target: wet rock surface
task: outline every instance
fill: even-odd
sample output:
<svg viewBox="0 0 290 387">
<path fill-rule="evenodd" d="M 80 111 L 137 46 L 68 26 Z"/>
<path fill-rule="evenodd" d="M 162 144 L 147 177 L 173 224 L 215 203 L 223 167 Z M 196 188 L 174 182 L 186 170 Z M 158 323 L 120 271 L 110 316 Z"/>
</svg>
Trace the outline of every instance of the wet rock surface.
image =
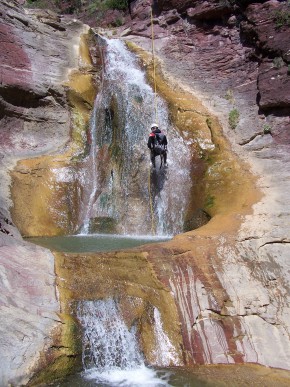
<svg viewBox="0 0 290 387">
<path fill-rule="evenodd" d="M 289 127 L 289 24 L 283 15 L 290 13 L 287 3 L 272 0 L 264 3 L 237 5 L 221 4 L 214 1 L 155 1 L 153 10 L 156 54 L 162 61 L 162 69 L 175 83 L 193 91 L 208 109 L 201 108 L 205 138 L 220 137 L 219 126 L 210 124 L 208 111 L 217 116 L 233 150 L 248 164 L 241 169 L 235 158 L 216 159 L 207 172 L 214 194 L 206 197 L 212 220 L 198 231 L 187 233 L 162 246 L 139 249 L 137 253 L 103 255 L 97 259 L 110 273 L 108 282 L 100 273 L 95 277 L 95 256 L 58 256 L 58 282 L 64 308 L 72 300 L 106 296 L 96 277 L 112 297 L 116 289 L 121 289 L 125 310 L 129 296 L 144 298 L 138 318 L 143 319 L 150 333 L 150 324 L 143 313 L 148 305 L 158 305 L 167 323 L 166 330 L 178 348 L 182 337 L 182 351 L 187 364 L 235 363 L 252 362 L 289 370 L 289 242 Z M 67 82 L 69 69 L 78 67 L 79 36 L 83 28 L 81 24 L 45 11 L 24 11 L 12 1 L 3 1 L 1 5 L 1 57 L 1 87 L 0 91 L 1 149 L 0 241 L 2 288 L 3 347 L 7 349 L 1 372 L 2 384 L 28 382 L 38 352 L 52 344 L 46 338 L 53 327 L 61 324 L 56 315 L 59 305 L 55 295 L 52 253 L 23 242 L 10 216 L 10 178 L 8 173 L 19 159 L 34 157 L 34 161 L 20 162 L 14 172 L 22 180 L 20 193 L 27 192 L 25 173 L 31 178 L 18 225 L 23 235 L 32 225 L 37 232 L 38 218 L 29 214 L 37 179 L 46 184 L 55 158 L 35 160 L 41 154 L 63 151 L 70 138 L 70 116 L 63 82 Z M 151 47 L 150 2 L 136 0 L 130 4 L 131 14 L 118 32 L 126 34 L 127 39 L 150 51 Z M 70 95 L 74 106 L 85 101 L 89 107 L 82 117 L 88 117 L 93 98 L 88 83 L 76 81 Z M 87 145 L 85 140 L 80 140 L 79 147 L 60 158 L 58 178 L 65 184 L 72 171 L 65 162 Z M 75 230 L 77 214 L 72 213 L 71 229 L 65 224 L 71 206 L 63 189 L 70 190 L 71 184 L 58 186 L 65 209 L 61 230 Z M 181 131 L 187 120 L 187 109 L 176 111 Z M 66 345 L 60 340 L 58 347 L 69 347 L 71 357 L 78 355 L 70 336 Z M 41 222 L 54 234 L 61 223 L 50 224 L 44 216 Z M 251 172 L 256 175 L 256 187 L 262 194 L 253 194 Z M 73 332 L 74 323 L 62 315 L 64 326 Z M 49 192 L 49 202 L 53 203 L 52 188 L 46 185 L 48 191 L 40 190 L 36 193 Z M 128 310 L 128 325 L 137 315 Z M 53 359 L 53 355 L 38 364 L 43 367 Z M 146 268 L 146 274 L 140 290 L 140 275 Z M 173 101 L 167 91 L 160 87 L 159 91 Z M 234 124 L 229 122 L 235 110 L 237 119 Z M 14 200 L 20 203 L 18 193 L 15 185 Z M 35 210 L 34 215 L 46 212 L 43 205 L 41 211 Z M 167 315 L 168 304 L 175 317 Z M 186 128 L 197 125 L 189 120 Z M 182 324 L 179 332 L 177 327 L 178 319 Z M 221 176 L 228 182 L 221 185 Z M 84 123 L 82 135 L 86 133 Z M 238 180 L 244 174 L 245 180 Z"/>
<path fill-rule="evenodd" d="M 161 58 L 164 71 L 175 79 L 176 83 L 190 88 L 219 119 L 234 151 L 244 159 L 257 177 L 256 185 L 262 194 L 253 207 L 253 213 L 239 216 L 240 226 L 230 226 L 231 232 L 218 233 L 232 223 L 229 218 L 213 217 L 205 227 L 201 228 L 203 237 L 198 232 L 176 238 L 176 242 L 188 248 L 177 249 L 173 272 L 163 277 L 164 282 L 171 278 L 169 286 L 173 292 L 181 315 L 184 342 L 192 361 L 199 363 L 223 362 L 227 363 L 252 362 L 289 369 L 288 353 L 289 343 L 289 301 L 288 290 L 289 278 L 288 269 L 289 243 L 288 228 L 289 208 L 287 199 L 289 162 L 289 62 L 288 54 L 290 41 L 288 17 L 289 7 L 286 2 L 270 1 L 261 3 L 227 6 L 226 12 L 219 12 L 220 6 L 217 2 L 173 2 L 156 2 L 159 8 L 155 13 L 155 55 Z M 132 36 L 128 38 L 149 51 L 151 42 L 146 38 L 146 30 L 142 37 Z M 175 8 L 175 22 L 163 24 L 167 14 L 171 13 Z M 130 25 L 133 32 L 137 14 Z M 153 261 L 158 254 L 156 250 L 150 257 Z M 238 118 L 234 124 L 231 119 L 235 114 Z M 240 195 L 245 190 L 241 184 Z"/>
<path fill-rule="evenodd" d="M 1 326 L 0 342 L 1 350 L 0 381 L 1 386 L 27 384 L 33 373 L 54 361 L 59 351 L 54 345 L 56 332 L 62 324 L 58 315 L 60 308 L 55 287 L 54 256 L 47 250 L 23 241 L 20 234 L 11 217 L 10 210 L 13 205 L 10 193 L 10 173 L 19 159 L 31 157 L 36 159 L 39 155 L 63 150 L 70 137 L 70 115 L 64 82 L 68 80 L 68 75 L 71 70 L 78 67 L 80 36 L 87 29 L 79 22 L 61 21 L 59 16 L 49 11 L 26 11 L 17 5 L 17 1 L 1 1 L 1 16 L 0 36 L 1 45 L 0 84 L 0 161 L 1 169 L 0 220 Z M 31 169 L 19 168 L 19 176 L 30 177 L 34 183 L 45 175 L 44 169 L 37 169 L 38 161 Z M 30 203 L 41 193 L 31 188 Z M 27 212 L 24 218 L 30 227 L 31 212 Z"/>
</svg>

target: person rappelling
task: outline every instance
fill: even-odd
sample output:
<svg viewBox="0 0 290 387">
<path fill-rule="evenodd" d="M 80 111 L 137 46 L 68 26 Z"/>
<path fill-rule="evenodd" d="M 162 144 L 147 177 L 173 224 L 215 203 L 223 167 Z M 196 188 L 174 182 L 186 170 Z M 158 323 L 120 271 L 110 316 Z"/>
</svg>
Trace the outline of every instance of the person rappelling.
<svg viewBox="0 0 290 387">
<path fill-rule="evenodd" d="M 164 161 L 164 163 L 165 168 L 167 165 L 167 138 L 165 134 L 159 129 L 158 124 L 155 123 L 151 125 L 151 132 L 149 136 L 147 145 L 150 150 L 151 154 L 150 153 L 151 162 L 154 169 L 156 167 L 155 158 L 156 156 L 160 155 L 161 161 L 160 169 L 161 168 Z"/>
</svg>

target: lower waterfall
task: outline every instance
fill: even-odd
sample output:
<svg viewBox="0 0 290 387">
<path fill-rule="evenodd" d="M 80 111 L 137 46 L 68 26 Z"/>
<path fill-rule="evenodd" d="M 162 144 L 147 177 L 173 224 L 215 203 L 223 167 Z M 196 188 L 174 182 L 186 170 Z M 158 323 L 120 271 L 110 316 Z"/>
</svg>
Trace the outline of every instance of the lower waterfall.
<svg viewBox="0 0 290 387">
<path fill-rule="evenodd" d="M 83 342 L 82 360 L 86 378 L 96 380 L 100 385 L 145 386 L 169 386 L 165 372 L 162 377 L 158 376 L 154 369 L 146 367 L 142 353 L 139 346 L 137 328 L 135 324 L 129 329 L 125 322 L 116 300 L 112 299 L 107 300 L 87 301 L 79 302 L 77 310 L 77 317 L 81 324 L 83 333 Z M 161 318 L 158 309 L 154 308 L 155 327 L 154 332 L 156 334 L 155 341 L 161 347 L 155 349 L 156 361 L 157 366 L 179 365 L 175 350 L 162 328 Z"/>
</svg>

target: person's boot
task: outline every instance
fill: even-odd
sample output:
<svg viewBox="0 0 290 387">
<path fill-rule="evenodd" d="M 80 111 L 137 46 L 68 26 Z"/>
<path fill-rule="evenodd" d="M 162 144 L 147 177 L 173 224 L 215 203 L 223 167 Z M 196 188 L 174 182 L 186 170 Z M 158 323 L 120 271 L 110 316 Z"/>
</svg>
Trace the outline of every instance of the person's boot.
<svg viewBox="0 0 290 387">
<path fill-rule="evenodd" d="M 164 157 L 164 167 L 168 168 L 166 167 L 168 167 L 167 160 L 167 155 L 165 152 Z"/>
</svg>

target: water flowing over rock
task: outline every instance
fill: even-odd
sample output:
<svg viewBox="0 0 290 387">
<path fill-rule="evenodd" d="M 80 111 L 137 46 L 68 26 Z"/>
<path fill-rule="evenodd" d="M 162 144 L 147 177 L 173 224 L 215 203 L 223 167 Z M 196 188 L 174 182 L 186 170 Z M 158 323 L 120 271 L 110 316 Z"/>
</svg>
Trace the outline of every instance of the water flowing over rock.
<svg viewBox="0 0 290 387">
<path fill-rule="evenodd" d="M 195 92 L 212 113 L 217 114 L 233 150 L 249 163 L 249 170 L 257 175 L 256 186 L 261 190 L 262 196 L 253 207 L 253 213 L 242 216 L 240 226 L 229 231 L 227 220 L 214 217 L 204 229 L 188 236 L 188 242 L 180 236 L 180 242 L 184 247 L 175 256 L 174 276 L 170 280 L 170 287 L 173 291 L 182 317 L 184 343 L 196 362 L 230 362 L 252 361 L 276 367 L 289 368 L 288 354 L 289 350 L 289 307 L 288 276 L 289 237 L 288 233 L 289 206 L 286 192 L 288 188 L 289 154 L 289 57 L 289 7 L 286 2 L 270 1 L 253 4 L 244 3 L 228 4 L 226 12 L 219 12 L 222 6 L 214 2 L 169 2 L 157 1 L 154 23 L 155 37 L 155 53 L 162 62 L 163 71 L 175 79 L 176 84 L 189 88 Z M 132 19 L 127 19 L 133 33 L 128 39 L 149 51 L 151 46 L 149 18 L 143 17 L 150 6 L 149 2 L 135 1 L 132 6 L 134 11 Z M 239 120 L 231 126 L 231 117 L 234 112 L 238 113 Z M 138 31 L 139 18 L 145 29 Z M 244 188 L 240 186 L 240 194 L 244 194 Z M 175 18 L 171 19 L 173 7 Z M 193 254 L 193 245 L 197 248 Z"/>
<path fill-rule="evenodd" d="M 181 337 L 176 307 L 169 292 L 157 278 L 152 270 L 152 266 L 147 261 L 146 256 L 137 252 L 126 252 L 117 255 L 97 254 L 86 254 L 82 256 L 80 266 L 80 257 L 76 254 L 69 254 L 57 253 L 56 258 L 56 269 L 61 297 L 63 313 L 69 313 L 77 318 L 82 322 L 83 334 L 87 333 L 83 343 L 83 359 L 90 375 L 97 378 L 109 376 L 117 372 L 129 372 L 132 367 L 137 371 L 144 368 L 144 361 L 147 365 L 168 366 L 183 365 Z M 105 362 L 101 360 L 96 362 L 95 366 L 91 370 L 92 362 L 88 359 L 92 359 L 95 350 L 97 356 L 108 356 L 111 360 Z M 111 349 L 106 347 L 111 340 L 113 346 L 118 348 L 119 356 L 114 352 L 111 358 Z M 104 351 L 100 350 L 100 340 L 105 347 Z M 118 331 L 122 338 L 116 343 Z M 119 361 L 126 366 L 120 368 Z M 122 346 L 123 337 L 127 338 Z M 87 348 L 93 346 L 92 352 Z M 110 324 L 106 323 L 109 318 Z"/>
<path fill-rule="evenodd" d="M 121 310 L 118 301 L 110 298 L 106 300 L 90 301 L 83 301 L 78 304 L 77 311 L 77 317 L 81 323 L 83 336 L 83 345 L 82 358 L 86 376 L 100 382 L 105 380 L 108 384 L 119 375 L 120 380 L 124 380 L 132 373 L 144 372 L 146 368 L 139 344 L 138 333 L 137 320 L 133 325 L 128 327 L 122 313 L 128 314 L 128 311 Z M 181 365 L 178 354 L 163 329 L 160 312 L 154 307 L 154 331 L 155 341 L 153 353 L 153 364 L 161 367 L 173 365 Z M 142 305 L 142 300 L 137 298 L 136 299 L 130 298 L 128 302 L 137 306 Z M 142 383 L 142 379 L 137 382 Z"/>
<path fill-rule="evenodd" d="M 138 347 L 138 343 L 136 337 L 136 329 L 134 326 L 129 330 L 122 318 L 118 306 L 114 300 L 110 299 L 106 301 L 97 301 L 83 302 L 79 304 L 77 315 L 82 324 L 84 330 L 83 335 L 83 363 L 86 370 L 95 367 L 100 373 L 103 371 L 109 371 L 115 368 L 124 369 L 136 368 L 142 365 L 143 361 L 142 356 Z"/>
<path fill-rule="evenodd" d="M 169 149 L 169 165 L 173 168 L 150 171 L 150 162 L 149 153 L 146 145 L 150 130 L 150 124 L 156 120 L 154 112 L 154 93 L 145 80 L 145 73 L 141 71 L 133 54 L 128 51 L 123 42 L 116 40 L 103 40 L 104 50 L 104 69 L 102 85 L 102 89 L 95 102 L 94 116 L 91 125 L 91 133 L 92 143 L 91 156 L 90 179 L 83 178 L 92 182 L 89 200 L 84 200 L 86 209 L 86 217 L 92 219 L 112 219 L 116 232 L 131 234 L 148 234 L 152 232 L 151 225 L 150 199 L 153 201 L 155 228 L 158 235 L 174 234 L 183 231 L 186 211 L 188 206 L 191 183 L 190 177 L 192 156 L 185 142 L 170 122 L 166 103 L 158 97 L 157 104 L 159 127 L 165 131 L 170 142 Z M 84 220 L 89 223 L 88 219 Z"/>
<path fill-rule="evenodd" d="M 205 215 L 205 226 L 175 237 L 172 241 L 127 251 L 96 254 L 63 254 L 50 252 L 23 241 L 20 235 L 52 235 L 76 232 L 86 220 L 91 228 L 150 234 L 150 209 L 148 205 L 148 160 L 138 143 L 146 141 L 146 129 L 154 118 L 151 108 L 145 109 L 142 103 L 152 99 L 152 90 L 136 70 L 137 59 L 126 51 L 122 43 L 116 40 L 106 42 L 107 59 L 98 53 L 100 44 L 90 50 L 80 35 L 88 29 L 72 19 L 68 20 L 46 11 L 25 11 L 14 2 L 4 0 L 1 4 L 1 96 L 0 103 L 1 137 L 0 253 L 1 257 L 1 347 L 5 348 L 5 358 L 0 367 L 2 385 L 27 383 L 33 373 L 50 365 L 34 382 L 41 383 L 82 368 L 78 362 L 81 352 L 78 340 L 77 305 L 96 300 L 99 310 L 103 308 L 102 300 L 119 300 L 112 310 L 122 315 L 126 329 L 139 329 L 138 343 L 148 364 L 236 364 L 249 362 L 290 370 L 289 229 L 289 43 L 289 24 L 283 15 L 289 15 L 288 3 L 274 0 L 252 4 L 248 2 L 224 3 L 196 1 L 154 1 L 155 56 L 158 61 L 156 76 L 161 125 L 168 128 L 171 145 L 181 144 L 168 156 L 185 168 L 181 175 L 171 164 L 163 181 L 160 170 L 152 179 L 156 228 L 159 234 L 180 233 L 185 223 L 192 225 Z M 116 32 L 125 33 L 129 48 L 136 53 L 150 84 L 152 80 L 150 1 L 130 1 L 131 14 Z M 162 354 L 155 352 L 158 339 L 166 344 Z M 124 155 L 129 152 L 137 154 L 133 166 Z M 89 117 L 95 100 L 94 118 L 89 131 Z M 96 133 L 96 153 L 92 153 L 93 143 L 90 133 Z M 122 57 L 126 66 L 118 66 L 117 54 Z M 128 75 L 128 67 L 134 70 L 134 82 Z M 92 158 L 92 154 L 99 169 L 92 171 Z M 105 70 L 102 79 L 97 71 L 103 66 Z M 190 152 L 190 159 L 179 153 Z M 173 191 L 167 182 L 175 182 Z M 157 182 L 164 181 L 161 190 Z"/>
<path fill-rule="evenodd" d="M 170 341 L 170 340 L 164 331 L 160 313 L 157 308 L 154 308 L 154 331 L 156 344 L 155 355 L 156 358 L 153 364 L 161 367 L 173 365 L 177 366 L 178 365 L 182 365 L 179 358 L 176 350 Z"/>
</svg>

